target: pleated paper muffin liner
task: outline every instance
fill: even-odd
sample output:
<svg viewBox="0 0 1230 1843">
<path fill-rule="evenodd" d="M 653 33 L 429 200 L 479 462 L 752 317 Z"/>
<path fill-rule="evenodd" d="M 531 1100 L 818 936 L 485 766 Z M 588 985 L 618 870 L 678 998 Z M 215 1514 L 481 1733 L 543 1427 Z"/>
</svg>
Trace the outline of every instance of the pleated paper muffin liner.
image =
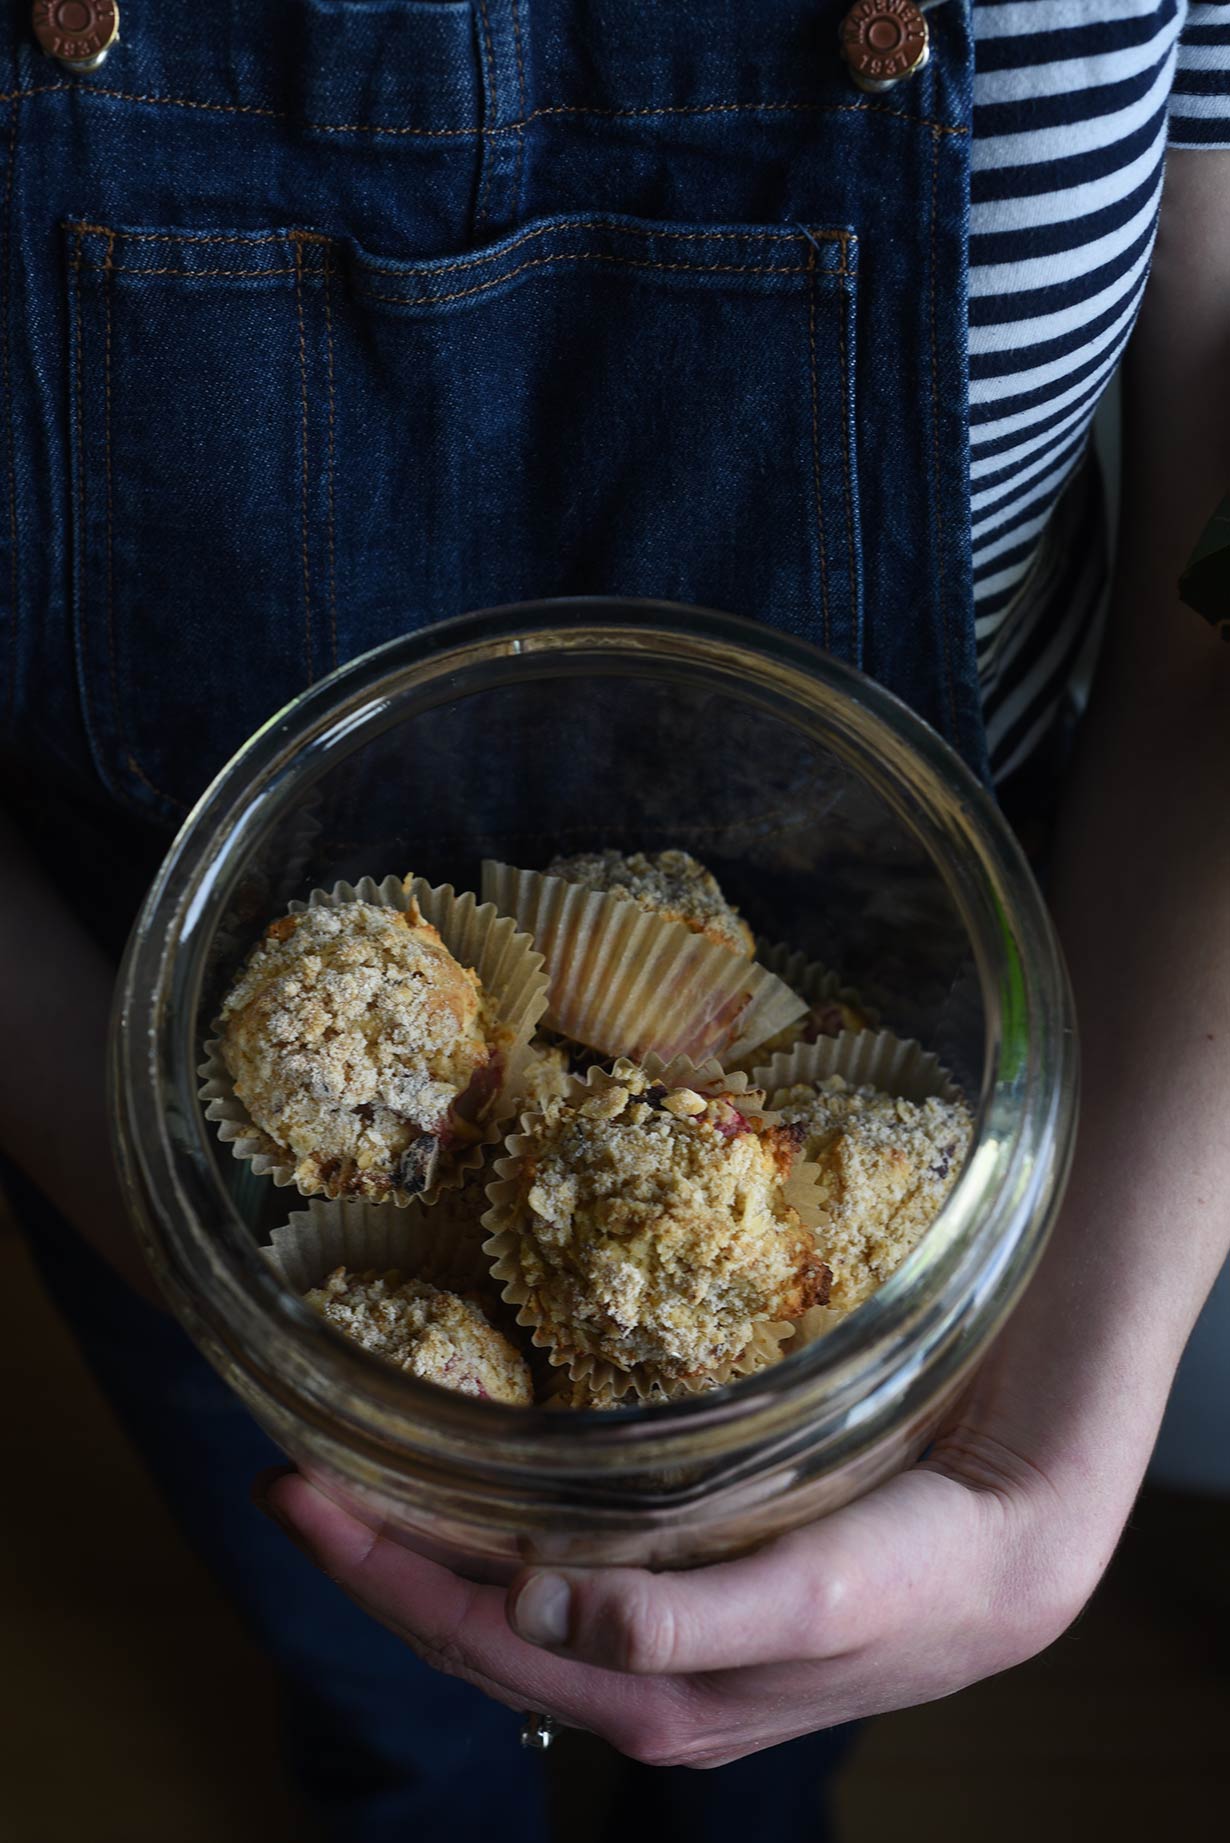
<svg viewBox="0 0 1230 1843">
<path fill-rule="evenodd" d="M 685 1379 L 664 1374 L 656 1364 L 642 1362 L 623 1369 L 601 1353 L 579 1343 L 577 1329 L 552 1321 L 524 1273 L 520 1257 L 522 1242 L 519 1199 L 521 1162 L 532 1146 L 526 1130 L 536 1115 L 527 1111 L 506 1141 L 504 1156 L 495 1160 L 495 1176 L 486 1189 L 490 1207 L 483 1220 L 491 1238 L 483 1245 L 495 1279 L 503 1284 L 503 1301 L 517 1312 L 517 1322 L 530 1331 L 534 1345 L 546 1351 L 552 1366 L 566 1369 L 570 1381 L 597 1398 L 618 1399 L 630 1393 L 642 1400 L 665 1397 L 672 1399 L 706 1390 L 767 1367 L 779 1358 L 783 1343 L 793 1335 L 793 1324 L 764 1315 L 752 1318 L 753 1330 L 747 1345 L 736 1354 Z M 666 1062 L 652 1055 L 640 1065 L 652 1080 L 669 1089 L 689 1087 L 706 1098 L 723 1093 L 747 1097 L 765 1128 L 780 1124 L 780 1116 L 760 1104 L 762 1097 L 743 1072 L 726 1073 L 712 1058 L 699 1065 L 684 1056 Z M 816 1233 L 822 1220 L 814 1167 L 797 1159 L 783 1189 L 785 1200 L 794 1207 L 804 1227 Z M 566 1102 L 575 1107 L 592 1095 L 621 1084 L 637 1065 L 621 1059 L 610 1073 L 595 1067 L 572 1079 Z"/>
<path fill-rule="evenodd" d="M 891 1032 L 863 1030 L 827 1037 L 774 1054 L 767 1062 L 756 1065 L 752 1078 L 770 1100 L 781 1090 L 796 1084 L 816 1085 L 838 1075 L 851 1087 L 869 1086 L 902 1099 L 918 1102 L 934 1097 L 949 1101 L 964 1099 L 960 1089 L 938 1059 L 913 1039 L 900 1039 Z"/>
<path fill-rule="evenodd" d="M 541 958 L 528 934 L 517 929 L 515 922 L 468 892 L 457 894 L 450 885 L 431 887 L 423 879 L 388 877 L 379 883 L 365 877 L 356 886 L 341 881 L 329 891 L 314 889 L 306 902 L 294 901 L 287 912 L 295 915 L 320 906 L 339 907 L 356 900 L 405 912 L 415 900 L 424 919 L 434 926 L 453 957 L 464 967 L 473 968 L 493 1005 L 505 1055 L 500 1087 L 481 1120 L 473 1123 L 473 1143 L 438 1160 L 434 1182 L 418 1195 L 392 1188 L 386 1198 L 363 1198 L 378 1205 L 390 1201 L 403 1208 L 417 1201 L 427 1206 L 482 1165 L 485 1146 L 499 1144 L 505 1123 L 514 1111 L 531 1038 L 546 1005 L 546 978 Z M 236 1158 L 249 1161 L 255 1173 L 270 1176 L 277 1187 L 295 1187 L 303 1195 L 345 1196 L 344 1179 L 311 1187 L 296 1178 L 296 1160 L 254 1123 L 238 1095 L 222 1054 L 223 1019 L 217 1018 L 204 1048 L 199 1094 L 207 1116 Z"/>
<path fill-rule="evenodd" d="M 472 1293 L 483 1290 L 488 1278 L 481 1250 L 482 1232 L 476 1218 L 471 1223 L 468 1237 L 453 1216 L 448 1197 L 435 1209 L 418 1205 L 395 1211 L 362 1199 L 328 1200 L 313 1197 L 305 1210 L 292 1213 L 285 1224 L 273 1231 L 269 1247 L 261 1251 L 265 1260 L 298 1297 L 321 1284 L 339 1265 L 354 1273 L 399 1271 L 405 1279 L 423 1280 L 444 1290 Z"/>
<path fill-rule="evenodd" d="M 544 1022 L 566 1037 L 610 1056 L 627 1056 L 640 1063 L 651 1053 L 667 1062 L 682 1054 L 698 1062 L 713 1054 L 731 1065 L 806 1013 L 806 1005 L 771 971 L 673 920 L 642 910 L 635 901 L 589 890 L 556 877 L 488 860 L 483 864 L 483 896 L 530 933 L 547 966 L 550 1001 Z"/>
<path fill-rule="evenodd" d="M 423 1281 L 441 1291 L 460 1296 L 480 1311 L 486 1322 L 523 1361 L 527 1383 L 530 1368 L 506 1322 L 508 1316 L 484 1269 L 480 1248 L 481 1233 L 471 1213 L 468 1234 L 458 1239 L 459 1222 L 450 1220 L 456 1193 L 451 1193 L 435 1208 L 387 1209 L 360 1199 L 331 1201 L 315 1198 L 273 1233 L 270 1246 L 261 1251 L 266 1263 L 298 1298 L 321 1286 L 340 1266 L 353 1276 L 397 1274 L 399 1282 Z M 438 1375 L 431 1379 L 449 1387 Z"/>
</svg>

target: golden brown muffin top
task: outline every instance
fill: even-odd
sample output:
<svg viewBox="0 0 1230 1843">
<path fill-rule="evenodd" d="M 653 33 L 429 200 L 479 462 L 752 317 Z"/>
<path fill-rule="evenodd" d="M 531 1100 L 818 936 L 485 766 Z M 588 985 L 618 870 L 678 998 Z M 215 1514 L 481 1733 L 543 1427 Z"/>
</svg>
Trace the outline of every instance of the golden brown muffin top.
<svg viewBox="0 0 1230 1843">
<path fill-rule="evenodd" d="M 533 1398 L 529 1369 L 521 1355 L 473 1301 L 416 1279 L 404 1279 L 398 1271 L 353 1273 L 339 1265 L 319 1287 L 307 1292 L 304 1301 L 335 1327 L 366 1349 L 418 1378 L 475 1397 L 529 1406 Z"/>
<path fill-rule="evenodd" d="M 621 1063 L 614 1079 L 597 1082 L 582 1100 L 554 1102 L 527 1123 L 520 1178 L 519 1264 L 535 1310 L 556 1347 L 591 1352 L 625 1371 L 643 1363 L 665 1378 L 692 1378 L 741 1355 L 760 1321 L 793 1318 L 825 1294 L 828 1279 L 813 1238 L 784 1193 L 798 1151 L 799 1133 L 764 1120 L 762 1095 L 666 1088 L 641 1071 Z"/>
<path fill-rule="evenodd" d="M 851 1087 L 838 1075 L 817 1085 L 798 1084 L 773 1094 L 774 1107 L 805 1132 L 804 1155 L 818 1165 L 820 1197 L 828 1219 L 818 1236 L 832 1271 L 831 1307 L 847 1311 L 863 1301 L 902 1263 L 930 1226 L 956 1180 L 969 1147 L 973 1121 L 963 1101 L 932 1098 L 917 1103 L 889 1095 L 870 1086 Z"/>
<path fill-rule="evenodd" d="M 452 1110 L 479 1073 L 490 1070 L 497 1035 L 492 1010 L 475 973 L 457 962 L 414 904 L 406 913 L 359 900 L 314 908 L 275 922 L 247 959 L 223 1004 L 222 1056 L 253 1123 L 293 1160 L 300 1188 L 384 1197 L 394 1189 L 413 1195 L 430 1183 L 438 1154 L 457 1126 Z"/>
</svg>

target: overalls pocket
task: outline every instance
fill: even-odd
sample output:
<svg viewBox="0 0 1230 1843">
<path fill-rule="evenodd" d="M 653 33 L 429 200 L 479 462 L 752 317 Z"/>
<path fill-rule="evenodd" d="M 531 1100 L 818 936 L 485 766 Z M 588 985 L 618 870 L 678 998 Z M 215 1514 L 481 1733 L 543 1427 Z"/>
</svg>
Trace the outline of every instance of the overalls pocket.
<svg viewBox="0 0 1230 1843">
<path fill-rule="evenodd" d="M 181 232 L 78 223 L 66 226 L 75 615 L 80 684 L 96 766 L 113 793 L 166 820 L 175 818 L 246 735 L 315 678 L 383 639 L 469 608 L 553 594 L 610 593 L 701 601 L 768 619 L 858 661 L 861 645 L 853 355 L 857 238 L 842 228 L 661 223 L 616 215 L 571 214 L 532 221 L 481 252 L 438 260 L 392 261 L 308 229 Z"/>
</svg>

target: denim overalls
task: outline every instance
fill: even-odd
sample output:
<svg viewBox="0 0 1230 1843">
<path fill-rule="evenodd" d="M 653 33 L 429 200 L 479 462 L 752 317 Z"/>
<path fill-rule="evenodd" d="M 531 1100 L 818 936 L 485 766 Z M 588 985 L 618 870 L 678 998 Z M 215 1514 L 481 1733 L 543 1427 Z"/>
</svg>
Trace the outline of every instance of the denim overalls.
<svg viewBox="0 0 1230 1843">
<path fill-rule="evenodd" d="M 166 838 L 219 765 L 268 714 L 336 664 L 394 635 L 469 608 L 575 592 L 663 597 L 740 612 L 815 641 L 887 683 L 984 769 L 971 603 L 966 402 L 966 263 L 972 52 L 969 0 L 933 7 L 927 67 L 882 94 L 859 91 L 837 49 L 844 0 L 121 0 L 121 39 L 99 71 L 80 76 L 39 51 L 24 0 L 12 0 L 3 45 L 5 501 L 0 527 L 0 678 L 6 802 L 52 864 L 102 869 L 95 923 L 115 947 Z M 388 1783 L 381 1797 L 344 1803 L 363 1775 L 348 1747 L 313 1751 L 349 1841 L 436 1832 L 432 1806 L 514 1837 L 512 1805 L 540 1835 L 511 1716 L 420 1670 L 398 1645 L 342 1606 L 273 1532 L 254 1531 L 242 1490 L 262 1443 L 173 1327 L 152 1325 L 43 1220 L 34 1235 L 99 1372 L 190 1530 L 335 1733 L 361 1734 Z M 465 1752 L 502 1768 L 411 1800 L 401 1781 L 411 1762 L 455 1765 Z M 763 1770 L 757 1761 L 705 1780 L 746 1835 L 735 1786 Z M 764 1761 L 781 1822 L 788 1753 Z M 805 1777 L 825 1748 L 798 1742 Z"/>
</svg>

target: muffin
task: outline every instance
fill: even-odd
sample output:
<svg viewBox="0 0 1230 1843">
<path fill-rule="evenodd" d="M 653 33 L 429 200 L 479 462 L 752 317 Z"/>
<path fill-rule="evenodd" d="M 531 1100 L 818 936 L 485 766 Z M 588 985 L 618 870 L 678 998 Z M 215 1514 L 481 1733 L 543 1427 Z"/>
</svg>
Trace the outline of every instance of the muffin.
<svg viewBox="0 0 1230 1843">
<path fill-rule="evenodd" d="M 765 1323 L 793 1319 L 828 1296 L 829 1274 L 809 1229 L 785 1193 L 798 1157 L 801 1131 L 765 1119 L 760 1091 L 731 1091 L 716 1081 L 700 1089 L 668 1086 L 623 1061 L 609 1078 L 598 1075 L 523 1123 L 523 1133 L 511 1141 L 513 1156 L 497 1165 L 505 1183 L 492 1186 L 488 1226 L 509 1231 L 488 1245 L 516 1274 L 506 1298 L 524 1297 L 523 1322 L 532 1321 L 558 1358 L 596 1356 L 647 1385 L 657 1381 L 694 1383 L 739 1361 Z"/>
<path fill-rule="evenodd" d="M 772 1102 L 784 1120 L 804 1132 L 803 1155 L 817 1165 L 820 1200 L 828 1218 L 819 1236 L 832 1273 L 830 1310 L 845 1313 L 864 1301 L 907 1257 L 933 1222 L 957 1178 L 969 1146 L 973 1122 L 963 1101 L 932 1098 L 917 1103 L 866 1086 L 851 1087 L 837 1074 L 816 1085 L 799 1084 L 776 1091 Z"/>
<path fill-rule="evenodd" d="M 440 1167 L 479 1136 L 479 1124 L 500 1086 L 507 1037 L 476 974 L 456 961 L 413 901 L 406 911 L 357 900 L 309 909 L 274 922 L 247 960 L 223 1004 L 219 1054 L 253 1123 L 289 1166 L 302 1193 L 406 1201 L 432 1187 Z"/>
<path fill-rule="evenodd" d="M 703 934 L 718 945 L 750 959 L 756 948 L 753 933 L 723 894 L 714 876 L 696 859 L 682 850 L 665 850 L 652 855 L 641 853 L 626 855 L 612 850 L 555 858 L 545 873 L 588 889 L 635 902 L 641 909 L 681 923 L 692 932 Z"/>
<path fill-rule="evenodd" d="M 422 1280 L 404 1279 L 398 1271 L 354 1273 L 339 1265 L 321 1284 L 304 1295 L 305 1302 L 330 1324 L 369 1351 L 417 1378 L 475 1397 L 529 1406 L 533 1398 L 529 1369 L 518 1351 L 472 1301 Z"/>
</svg>

